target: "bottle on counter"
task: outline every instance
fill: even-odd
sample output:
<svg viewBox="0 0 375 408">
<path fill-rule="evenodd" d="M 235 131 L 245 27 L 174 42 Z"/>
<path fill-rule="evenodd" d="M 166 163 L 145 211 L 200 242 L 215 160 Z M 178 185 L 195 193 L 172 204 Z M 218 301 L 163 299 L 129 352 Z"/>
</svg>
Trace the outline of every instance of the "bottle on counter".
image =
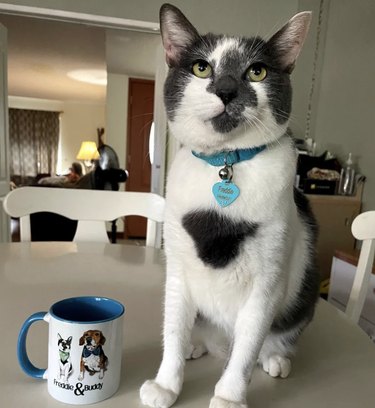
<svg viewBox="0 0 375 408">
<path fill-rule="evenodd" d="M 349 153 L 349 154 L 344 166 L 341 171 L 339 185 L 339 194 L 344 195 L 353 195 L 354 191 L 355 177 L 355 171 L 353 167 L 352 153 Z"/>
</svg>

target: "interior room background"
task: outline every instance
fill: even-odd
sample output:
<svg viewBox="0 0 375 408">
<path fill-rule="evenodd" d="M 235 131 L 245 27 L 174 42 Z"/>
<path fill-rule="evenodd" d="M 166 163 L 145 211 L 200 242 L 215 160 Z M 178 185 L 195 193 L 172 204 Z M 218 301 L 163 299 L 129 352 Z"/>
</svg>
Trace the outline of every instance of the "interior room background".
<svg viewBox="0 0 375 408">
<path fill-rule="evenodd" d="M 330 151 L 343 161 L 349 152 L 353 153 L 357 170 L 367 177 L 363 198 L 363 210 L 375 209 L 375 175 L 373 123 L 373 108 L 375 96 L 375 84 L 373 80 L 375 69 L 375 27 L 373 23 L 375 16 L 375 3 L 371 0 L 360 0 L 355 3 L 349 0 L 234 0 L 230 2 L 226 0 L 185 1 L 175 0 L 174 4 L 183 10 L 202 33 L 208 31 L 250 35 L 257 33 L 267 37 L 299 10 L 313 10 L 314 17 L 309 37 L 293 74 L 294 94 L 293 116 L 291 127 L 296 137 L 310 136 L 317 144 L 317 152 Z M 95 114 L 88 114 L 92 120 L 89 128 L 78 135 L 71 131 L 61 138 L 62 160 L 60 164 L 61 168 L 73 161 L 81 140 L 89 134 L 94 138 L 96 126 L 106 127 L 106 141 L 115 148 L 119 155 L 121 164 L 125 167 L 126 149 L 126 125 L 128 73 L 108 70 L 109 82 L 106 92 L 106 101 L 88 103 L 84 109 L 95 109 Z M 28 1 L 12 0 L 5 3 L 89 13 L 98 15 L 157 22 L 159 8 L 163 1 L 137 0 L 108 0 L 104 2 L 99 0 L 67 2 L 55 0 L 32 0 Z M 111 124 L 109 118 L 114 111 L 122 113 L 115 125 Z M 64 116 L 68 117 L 69 107 L 63 103 Z M 116 94 L 112 104 L 111 93 Z M 71 127 L 77 130 L 78 124 Z"/>
</svg>

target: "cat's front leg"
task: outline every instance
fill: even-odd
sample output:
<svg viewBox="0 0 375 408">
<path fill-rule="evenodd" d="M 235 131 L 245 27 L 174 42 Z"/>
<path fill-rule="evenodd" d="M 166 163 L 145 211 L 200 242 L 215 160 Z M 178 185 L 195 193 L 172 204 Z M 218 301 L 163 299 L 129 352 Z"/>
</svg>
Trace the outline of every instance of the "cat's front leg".
<svg viewBox="0 0 375 408">
<path fill-rule="evenodd" d="M 196 312 L 190 299 L 189 292 L 184 280 L 182 271 L 178 268 L 171 273 L 167 274 L 164 325 L 164 349 L 162 362 L 157 375 L 155 379 L 146 381 L 142 386 L 140 390 L 140 396 L 143 404 L 151 407 L 164 408 L 170 407 L 176 400 L 181 390 L 183 382 L 186 351 L 190 344 L 191 332 L 195 320 Z"/>
<path fill-rule="evenodd" d="M 248 384 L 250 380 L 253 370 L 256 365 L 259 352 L 269 330 L 282 294 L 282 282 L 275 280 L 264 278 L 264 276 L 257 276 L 254 280 L 253 286 L 251 294 L 239 312 L 236 321 L 230 354 L 224 371 L 220 379 L 215 388 L 215 394 L 210 403 L 210 408 L 247 408 L 246 397 Z"/>
</svg>

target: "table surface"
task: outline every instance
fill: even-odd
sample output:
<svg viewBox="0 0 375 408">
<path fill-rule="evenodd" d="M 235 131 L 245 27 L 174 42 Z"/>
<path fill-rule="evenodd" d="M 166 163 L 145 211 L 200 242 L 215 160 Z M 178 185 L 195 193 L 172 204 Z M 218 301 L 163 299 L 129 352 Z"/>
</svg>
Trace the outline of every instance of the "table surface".
<svg viewBox="0 0 375 408">
<path fill-rule="evenodd" d="M 84 243 L 13 243 L 0 245 L 0 321 L 2 326 L 1 335 L 0 407 L 59 407 L 64 406 L 48 395 L 46 382 L 26 376 L 18 366 L 16 355 L 16 343 L 19 330 L 24 320 L 34 312 L 48 310 L 49 306 L 59 299 L 81 295 L 94 295 L 111 297 L 120 301 L 126 306 L 122 371 L 122 378 L 119 390 L 113 397 L 95 405 L 110 408 L 123 407 L 136 408 L 142 406 L 139 397 L 139 388 L 145 379 L 153 378 L 160 364 L 161 348 L 163 286 L 165 277 L 163 252 L 149 248 L 112 244 Z M 319 301 L 314 321 L 305 331 L 300 339 L 298 352 L 294 359 L 292 372 L 288 379 L 273 379 L 257 367 L 248 390 L 249 408 L 289 407 L 318 408 L 332 407 L 349 408 L 373 408 L 375 404 L 375 347 L 363 331 L 348 321 L 343 314 L 324 301 Z M 222 371 L 223 363 L 208 355 L 198 360 L 186 362 L 184 389 L 174 407 L 208 407 L 215 385 Z M 47 324 L 40 322 L 31 326 L 28 343 L 30 358 L 38 367 L 47 367 Z"/>
</svg>

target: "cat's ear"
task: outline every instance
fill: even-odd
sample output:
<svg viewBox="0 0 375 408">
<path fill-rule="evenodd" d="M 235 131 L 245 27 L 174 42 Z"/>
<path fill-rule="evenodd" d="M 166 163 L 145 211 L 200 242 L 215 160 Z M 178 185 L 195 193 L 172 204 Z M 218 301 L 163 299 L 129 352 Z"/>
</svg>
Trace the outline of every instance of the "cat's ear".
<svg viewBox="0 0 375 408">
<path fill-rule="evenodd" d="M 297 14 L 275 34 L 271 38 L 267 43 L 278 56 L 278 58 L 283 70 L 288 73 L 292 72 L 295 65 L 295 62 L 301 50 L 309 29 L 312 13 L 308 11 Z"/>
<path fill-rule="evenodd" d="M 169 4 L 164 4 L 160 10 L 160 25 L 163 45 L 166 51 L 166 58 L 168 66 L 173 66 L 177 64 L 183 51 L 199 38 L 198 32 L 178 8 Z"/>
</svg>

